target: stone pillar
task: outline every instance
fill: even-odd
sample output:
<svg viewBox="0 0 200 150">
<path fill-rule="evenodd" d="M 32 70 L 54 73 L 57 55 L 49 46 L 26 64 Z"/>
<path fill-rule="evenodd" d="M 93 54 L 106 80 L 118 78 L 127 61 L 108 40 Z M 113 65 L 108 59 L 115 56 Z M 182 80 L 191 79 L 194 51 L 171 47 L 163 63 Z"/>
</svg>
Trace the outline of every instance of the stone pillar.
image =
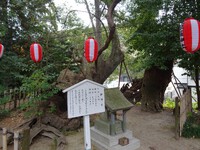
<svg viewBox="0 0 200 150">
<path fill-rule="evenodd" d="M 114 135 L 115 135 L 115 114 L 111 112 L 111 124 L 110 129 L 111 133 L 109 134 Z"/>
<path fill-rule="evenodd" d="M 126 125 L 126 111 L 123 110 L 123 115 L 122 113 L 123 117 L 122 126 L 123 132 L 126 132 L 126 128 L 127 130 Z"/>
</svg>

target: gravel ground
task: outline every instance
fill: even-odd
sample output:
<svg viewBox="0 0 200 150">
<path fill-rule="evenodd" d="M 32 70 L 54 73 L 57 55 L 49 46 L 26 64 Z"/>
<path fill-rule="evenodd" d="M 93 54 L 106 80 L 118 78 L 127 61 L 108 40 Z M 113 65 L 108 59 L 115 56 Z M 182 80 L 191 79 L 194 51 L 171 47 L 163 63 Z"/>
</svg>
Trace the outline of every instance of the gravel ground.
<svg viewBox="0 0 200 150">
<path fill-rule="evenodd" d="M 139 139 L 141 145 L 138 150 L 200 150 L 200 139 L 191 139 L 181 138 L 178 140 L 175 139 L 174 128 L 174 117 L 171 111 L 164 111 L 160 113 L 155 113 L 143 112 L 140 110 L 140 106 L 135 106 L 127 112 L 127 121 L 128 129 L 133 131 L 133 136 Z M 82 128 L 79 132 L 75 132 L 71 134 L 66 137 L 67 145 L 61 145 L 60 150 L 84 150 L 84 143 L 83 132 Z M 30 150 L 55 150 L 56 141 L 43 136 L 38 136 L 34 141 L 31 146 Z M 17 122 L 21 122 L 20 114 L 16 114 L 13 118 L 7 118 L 0 122 L 0 127 L 4 127 L 4 126 L 12 128 Z M 12 146 L 9 146 L 9 150 L 13 150 Z"/>
</svg>

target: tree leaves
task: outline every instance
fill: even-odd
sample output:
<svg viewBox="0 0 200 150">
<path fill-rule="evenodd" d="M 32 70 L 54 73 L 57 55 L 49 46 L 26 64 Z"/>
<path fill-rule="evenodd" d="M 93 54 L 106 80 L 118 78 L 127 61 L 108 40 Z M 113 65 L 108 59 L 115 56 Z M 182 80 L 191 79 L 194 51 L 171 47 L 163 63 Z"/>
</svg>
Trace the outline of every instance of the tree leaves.
<svg viewBox="0 0 200 150">
<path fill-rule="evenodd" d="M 129 16 L 134 16 L 134 18 L 130 20 L 133 24 L 135 28 L 134 31 L 127 42 L 128 42 L 131 52 L 141 52 L 144 54 L 142 60 L 145 56 L 145 64 L 146 68 L 153 66 L 156 66 L 161 68 L 165 68 L 165 62 L 167 61 L 176 59 L 180 52 L 177 51 L 181 49 L 177 45 L 179 42 L 179 21 L 174 14 L 173 9 L 175 6 L 174 2 L 169 0 L 161 1 L 138 1 L 136 0 L 135 3 L 131 3 L 131 6 L 135 5 L 137 6 L 131 7 L 130 11 L 131 15 Z"/>
<path fill-rule="evenodd" d="M 58 74 L 64 66 L 64 62 L 66 62 L 66 50 L 69 45 L 67 45 L 61 48 L 65 43 L 58 42 L 60 37 L 56 37 L 55 31 L 57 31 L 57 26 L 56 13 L 57 9 L 52 1 L 46 0 L 25 0 L 21 1 L 15 0 L 10 1 L 5 1 L 0 4 L 0 17 L 2 18 L 0 22 L 1 31 L 0 32 L 0 41 L 5 46 L 5 51 L 3 56 L 0 61 L 1 62 L 0 69 L 0 84 L 6 87 L 20 86 L 23 78 L 30 76 L 33 71 L 43 67 L 45 73 L 51 75 L 55 78 L 55 74 Z M 37 41 L 41 44 L 43 48 L 44 58 L 40 65 L 35 65 L 30 59 L 29 49 L 32 42 L 34 42 Z M 53 45 L 57 43 L 57 47 Z M 67 57 L 71 57 L 71 55 L 67 55 Z M 64 36 L 66 41 L 66 36 Z M 54 66 L 52 65 L 54 62 Z"/>
</svg>

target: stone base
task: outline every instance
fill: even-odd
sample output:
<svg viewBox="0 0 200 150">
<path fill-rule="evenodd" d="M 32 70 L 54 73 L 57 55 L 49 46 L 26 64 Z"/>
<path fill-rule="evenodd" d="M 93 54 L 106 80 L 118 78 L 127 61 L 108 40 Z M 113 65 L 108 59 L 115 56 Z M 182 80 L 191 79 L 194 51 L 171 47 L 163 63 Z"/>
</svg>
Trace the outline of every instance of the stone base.
<svg viewBox="0 0 200 150">
<path fill-rule="evenodd" d="M 128 130 L 126 132 L 113 136 L 108 135 L 101 132 L 93 127 L 91 127 L 91 137 L 93 146 L 98 150 L 135 150 L 140 147 L 140 141 L 132 136 L 132 131 Z M 129 144 L 122 146 L 123 145 L 119 145 L 119 139 L 125 137 L 129 139 Z"/>
</svg>

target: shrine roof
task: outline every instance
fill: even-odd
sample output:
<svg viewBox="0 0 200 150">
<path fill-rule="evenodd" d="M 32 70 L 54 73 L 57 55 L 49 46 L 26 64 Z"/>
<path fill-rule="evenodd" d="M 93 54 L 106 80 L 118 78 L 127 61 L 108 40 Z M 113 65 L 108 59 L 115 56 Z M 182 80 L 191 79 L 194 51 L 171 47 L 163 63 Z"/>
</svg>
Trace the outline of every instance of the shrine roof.
<svg viewBox="0 0 200 150">
<path fill-rule="evenodd" d="M 89 83 L 102 88 L 105 88 L 105 86 L 103 86 L 103 85 L 87 79 L 84 80 L 76 84 L 72 85 L 72 86 L 67 88 L 62 91 L 64 93 L 65 93 L 71 90 L 81 86 L 90 86 L 85 83 Z"/>
<path fill-rule="evenodd" d="M 127 110 L 131 108 L 132 106 L 133 108 L 133 104 L 126 99 L 125 97 L 118 88 L 108 88 L 110 89 L 105 89 L 105 104 L 109 111 L 125 110 Z"/>
</svg>

